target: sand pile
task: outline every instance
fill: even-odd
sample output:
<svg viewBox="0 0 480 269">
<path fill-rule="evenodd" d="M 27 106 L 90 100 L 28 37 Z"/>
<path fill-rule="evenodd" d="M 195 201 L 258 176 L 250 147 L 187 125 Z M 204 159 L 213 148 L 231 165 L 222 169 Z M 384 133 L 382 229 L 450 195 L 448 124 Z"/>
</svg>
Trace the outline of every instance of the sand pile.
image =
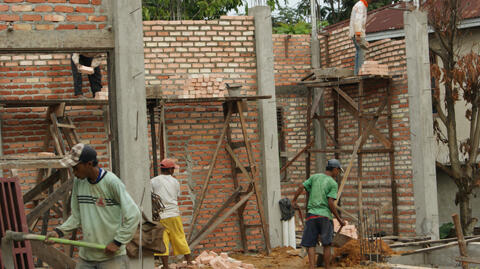
<svg viewBox="0 0 480 269">
<path fill-rule="evenodd" d="M 359 240 L 351 240 L 342 247 L 334 249 L 334 257 L 336 257 L 336 260 L 340 260 L 335 264 L 340 267 L 350 267 L 354 266 L 359 265 L 362 260 L 360 249 L 361 249 L 360 242 Z M 380 254 L 384 256 L 390 256 L 396 253 L 385 243 L 385 242 L 379 239 L 377 243 L 379 247 Z"/>
</svg>

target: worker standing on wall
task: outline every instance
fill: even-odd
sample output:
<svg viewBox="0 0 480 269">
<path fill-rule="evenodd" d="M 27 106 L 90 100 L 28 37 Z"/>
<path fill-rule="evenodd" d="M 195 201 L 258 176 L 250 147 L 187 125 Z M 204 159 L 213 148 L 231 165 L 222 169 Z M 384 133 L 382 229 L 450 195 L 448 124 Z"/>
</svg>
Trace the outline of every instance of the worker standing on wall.
<svg viewBox="0 0 480 269">
<path fill-rule="evenodd" d="M 61 162 L 64 167 L 73 167 L 74 179 L 72 192 L 71 207 L 72 214 L 63 224 L 47 234 L 46 243 L 53 243 L 47 239 L 53 237 L 63 237 L 65 233 L 81 228 L 84 240 L 89 242 L 106 245 L 105 251 L 91 248 L 80 248 L 79 253 L 80 261 L 76 264 L 76 269 L 88 269 L 109 268 L 128 269 L 128 258 L 126 254 L 126 244 L 132 239 L 140 221 L 140 210 L 126 190 L 124 184 L 115 174 L 98 167 L 97 152 L 89 146 L 80 143 L 72 147 L 71 151 Z"/>
<path fill-rule="evenodd" d="M 163 269 L 168 269 L 169 245 L 170 243 L 172 247 L 174 256 L 183 255 L 190 266 L 192 263 L 191 252 L 186 239 L 180 214 L 180 210 L 178 204 L 178 198 L 180 194 L 180 185 L 176 178 L 173 177 L 176 166 L 174 161 L 170 159 L 165 159 L 160 162 L 161 170 L 161 175 L 160 175 L 151 179 L 152 192 L 160 196 L 165 208 L 161 214 L 160 212 L 160 222 L 165 228 L 163 235 L 163 238 L 166 250 L 165 252 L 160 254 L 163 265 Z"/>
<path fill-rule="evenodd" d="M 102 87 L 102 79 L 100 67 L 101 61 L 102 59 L 98 53 L 73 53 L 71 59 L 71 66 L 74 85 L 74 95 L 78 97 L 83 97 L 82 84 L 82 74 L 86 74 L 89 80 L 92 93 L 92 96 L 94 99 L 97 92 L 101 91 Z"/>
<path fill-rule="evenodd" d="M 324 249 L 323 253 L 324 261 L 324 265 L 326 269 L 330 268 L 331 254 L 331 246 L 333 238 L 333 220 L 332 212 L 342 226 L 346 225 L 344 221 L 339 215 L 335 206 L 335 201 L 337 197 L 338 185 L 334 179 L 343 171 L 339 161 L 335 159 L 328 160 L 325 173 L 319 173 L 313 175 L 300 185 L 292 201 L 293 207 L 298 207 L 297 203 L 297 199 L 306 189 L 307 193 L 307 212 L 305 226 L 302 238 L 301 245 L 307 248 L 309 263 L 309 268 L 312 269 L 316 267 L 315 258 L 315 248 L 318 242 L 319 237 Z"/>
<path fill-rule="evenodd" d="M 368 43 L 365 38 L 366 38 L 366 29 L 367 11 L 368 5 L 374 0 L 359 0 L 354 6 L 352 10 L 350 19 L 349 36 L 353 41 L 356 50 L 355 59 L 354 74 L 358 75 L 359 70 L 363 64 L 365 58 L 365 54 L 368 48 Z"/>
</svg>

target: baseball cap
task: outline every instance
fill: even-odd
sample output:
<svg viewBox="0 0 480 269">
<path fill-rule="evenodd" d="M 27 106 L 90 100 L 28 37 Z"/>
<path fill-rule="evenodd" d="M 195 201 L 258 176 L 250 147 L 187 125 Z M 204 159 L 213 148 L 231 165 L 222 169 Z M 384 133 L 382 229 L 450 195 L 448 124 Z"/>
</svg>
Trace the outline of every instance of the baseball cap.
<svg viewBox="0 0 480 269">
<path fill-rule="evenodd" d="M 60 162 L 64 167 L 71 167 L 76 166 L 79 162 L 85 163 L 91 161 L 96 161 L 97 159 L 97 153 L 94 149 L 89 146 L 82 143 L 81 143 L 74 145 L 71 150 Z"/>
<path fill-rule="evenodd" d="M 342 172 L 344 172 L 343 168 L 341 166 L 340 162 L 336 159 L 329 159 L 327 163 L 327 167 L 339 168 Z"/>
<path fill-rule="evenodd" d="M 160 166 L 162 168 L 174 168 L 176 167 L 175 162 L 171 159 L 165 159 L 161 161 Z"/>
</svg>

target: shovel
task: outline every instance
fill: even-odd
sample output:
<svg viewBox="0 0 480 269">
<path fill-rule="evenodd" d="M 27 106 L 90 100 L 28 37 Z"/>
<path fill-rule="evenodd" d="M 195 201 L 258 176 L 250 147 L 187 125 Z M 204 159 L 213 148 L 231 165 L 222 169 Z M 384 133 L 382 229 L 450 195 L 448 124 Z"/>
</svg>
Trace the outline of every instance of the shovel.
<svg viewBox="0 0 480 269">
<path fill-rule="evenodd" d="M 351 240 L 352 238 L 346 235 L 340 233 L 343 227 L 344 226 L 341 226 L 335 235 L 332 241 L 332 246 L 335 247 L 339 248 L 341 247 Z"/>
<path fill-rule="evenodd" d="M 4 237 L 2 239 L 1 246 L 1 250 L 2 260 L 5 268 L 15 268 L 14 263 L 13 246 L 13 242 L 16 241 L 32 240 L 43 241 L 46 239 L 46 236 L 42 235 L 31 234 L 7 230 Z M 77 241 L 59 238 L 50 238 L 47 240 L 57 243 L 82 247 L 95 248 L 93 249 L 105 250 L 106 246 L 99 244 L 80 241 Z"/>
</svg>

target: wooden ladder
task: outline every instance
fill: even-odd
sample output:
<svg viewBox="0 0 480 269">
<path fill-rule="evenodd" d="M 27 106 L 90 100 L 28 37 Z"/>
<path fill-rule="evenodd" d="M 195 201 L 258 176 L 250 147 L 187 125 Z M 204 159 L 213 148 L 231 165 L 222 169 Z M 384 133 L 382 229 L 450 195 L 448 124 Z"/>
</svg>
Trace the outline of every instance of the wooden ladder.
<svg viewBox="0 0 480 269">
<path fill-rule="evenodd" d="M 264 209 L 258 183 L 255 179 L 258 175 L 246 127 L 245 117 L 243 113 L 247 110 L 247 101 L 237 100 L 223 102 L 224 120 L 223 130 L 217 143 L 217 147 L 210 165 L 206 181 L 204 183 L 197 206 L 194 212 L 189 237 L 189 244 L 192 249 L 197 245 L 220 224 L 229 216 L 235 212 L 237 212 L 243 251 L 247 251 L 247 243 L 246 228 L 260 228 L 262 232 L 266 250 L 269 254 L 271 250 L 268 226 L 264 213 Z M 225 142 L 225 147 L 231 162 L 231 172 L 234 185 L 234 192 L 224 203 L 203 227 L 202 229 L 193 236 L 195 229 L 195 223 L 202 205 L 210 179 L 212 175 L 220 147 Z M 245 209 L 248 201 L 251 196 L 255 196 L 256 205 L 259 212 L 260 224 L 250 225 L 246 225 L 244 217 Z M 243 139 L 239 141 L 233 141 L 232 136 L 232 129 L 230 125 L 233 115 L 238 115 L 241 130 Z M 244 148 L 247 156 L 247 165 L 242 164 L 235 151 Z M 246 191 L 242 191 L 243 189 L 239 181 L 238 176 L 242 172 L 248 179 L 248 185 Z M 222 214 L 227 208 L 229 209 Z"/>
</svg>

